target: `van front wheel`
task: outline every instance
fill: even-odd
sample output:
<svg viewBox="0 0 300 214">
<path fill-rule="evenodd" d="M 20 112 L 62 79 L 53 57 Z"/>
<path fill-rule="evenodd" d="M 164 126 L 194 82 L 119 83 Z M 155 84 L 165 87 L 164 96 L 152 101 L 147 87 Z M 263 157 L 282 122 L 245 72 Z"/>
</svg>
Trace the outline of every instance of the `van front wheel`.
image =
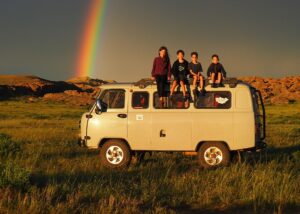
<svg viewBox="0 0 300 214">
<path fill-rule="evenodd" d="M 123 141 L 119 140 L 108 140 L 102 147 L 100 151 L 100 159 L 102 166 L 106 167 L 107 168 L 113 168 L 117 169 L 118 168 L 126 168 L 130 164 L 131 158 L 131 153 L 129 147 Z"/>
<path fill-rule="evenodd" d="M 225 166 L 229 164 L 230 160 L 230 153 L 228 149 L 223 143 L 215 142 L 207 142 L 203 143 L 198 151 L 199 165 L 205 168 L 210 168 L 220 166 Z"/>
</svg>

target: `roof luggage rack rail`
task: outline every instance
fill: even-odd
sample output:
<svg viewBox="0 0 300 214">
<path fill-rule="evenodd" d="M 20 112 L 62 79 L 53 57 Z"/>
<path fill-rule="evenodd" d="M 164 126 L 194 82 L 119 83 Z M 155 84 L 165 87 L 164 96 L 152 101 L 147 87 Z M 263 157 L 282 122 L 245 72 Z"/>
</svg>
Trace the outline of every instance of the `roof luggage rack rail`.
<svg viewBox="0 0 300 214">
<path fill-rule="evenodd" d="M 235 88 L 239 82 L 240 84 L 241 82 L 241 81 L 234 77 L 232 77 L 234 78 L 230 77 L 225 79 L 221 82 L 224 84 L 228 84 L 230 88 Z M 210 81 L 209 79 L 205 79 L 205 86 L 210 85 L 211 85 Z"/>
<path fill-rule="evenodd" d="M 156 85 L 156 82 L 150 78 L 144 78 L 134 83 L 134 86 L 137 86 L 142 89 L 145 88 L 150 85 Z"/>
<path fill-rule="evenodd" d="M 134 86 L 138 86 L 139 88 L 143 89 L 147 87 L 152 85 L 156 85 L 156 82 L 150 78 L 144 78 L 138 81 L 133 83 Z M 227 78 L 223 80 L 223 84 L 228 84 L 230 88 L 234 88 L 236 87 L 238 83 L 243 82 L 235 78 Z M 210 84 L 209 79 L 205 79 L 205 86 L 210 85 L 211 85 L 211 82 Z M 189 84 L 193 84 L 193 79 L 187 79 L 189 80 Z"/>
</svg>

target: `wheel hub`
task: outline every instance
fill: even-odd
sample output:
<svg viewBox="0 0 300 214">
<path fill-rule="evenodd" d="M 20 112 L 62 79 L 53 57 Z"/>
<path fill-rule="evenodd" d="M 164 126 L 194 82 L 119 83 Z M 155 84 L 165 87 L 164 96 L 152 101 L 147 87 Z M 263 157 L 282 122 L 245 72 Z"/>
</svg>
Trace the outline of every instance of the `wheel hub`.
<svg viewBox="0 0 300 214">
<path fill-rule="evenodd" d="M 106 154 L 106 158 L 109 163 L 116 165 L 122 162 L 123 158 L 124 158 L 124 154 L 122 149 L 118 146 L 111 146 L 107 149 Z"/>
<path fill-rule="evenodd" d="M 206 162 L 208 164 L 212 166 L 217 165 L 221 163 L 223 159 L 223 155 L 221 150 L 219 148 L 215 147 L 210 147 L 206 149 L 204 153 L 204 159 Z"/>
</svg>

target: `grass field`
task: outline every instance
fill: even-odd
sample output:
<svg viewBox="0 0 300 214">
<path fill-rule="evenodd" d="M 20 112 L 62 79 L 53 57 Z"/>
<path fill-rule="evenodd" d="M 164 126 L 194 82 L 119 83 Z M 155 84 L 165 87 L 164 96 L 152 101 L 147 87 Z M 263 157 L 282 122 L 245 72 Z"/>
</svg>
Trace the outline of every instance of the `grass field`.
<svg viewBox="0 0 300 214">
<path fill-rule="evenodd" d="M 235 162 L 228 167 L 211 170 L 204 170 L 199 168 L 195 157 L 186 157 L 178 153 L 169 154 L 157 153 L 151 156 L 146 156 L 146 160 L 140 165 L 131 166 L 127 171 L 110 171 L 102 169 L 100 164 L 97 150 L 88 150 L 77 146 L 78 122 L 81 114 L 86 111 L 86 107 L 75 107 L 62 104 L 41 102 L 31 103 L 20 100 L 0 102 L 0 213 L 123 213 L 214 213 L 218 212 L 233 213 L 300 213 L 300 103 L 278 106 L 267 106 L 267 137 L 266 141 L 269 147 L 266 151 L 256 155 L 246 154 L 241 162 Z"/>
</svg>

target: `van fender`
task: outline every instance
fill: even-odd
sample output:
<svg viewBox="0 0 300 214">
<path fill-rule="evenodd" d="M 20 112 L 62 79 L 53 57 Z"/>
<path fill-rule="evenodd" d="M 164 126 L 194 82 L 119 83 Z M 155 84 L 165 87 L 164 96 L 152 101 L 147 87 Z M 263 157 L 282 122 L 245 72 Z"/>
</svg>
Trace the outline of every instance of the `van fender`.
<svg viewBox="0 0 300 214">
<path fill-rule="evenodd" d="M 119 140 L 125 143 L 130 149 L 131 151 L 131 147 L 127 140 L 122 138 L 104 138 L 102 139 L 101 139 L 98 145 L 98 148 L 101 148 L 105 143 L 106 142 L 109 140 Z"/>
<path fill-rule="evenodd" d="M 227 150 L 231 151 L 230 147 L 228 145 L 225 141 L 214 141 L 210 140 L 208 141 L 200 141 L 197 145 L 195 149 L 196 152 L 198 152 L 198 150 L 199 150 L 203 143 L 210 142 L 219 143 L 224 145 L 229 149 Z"/>
</svg>

